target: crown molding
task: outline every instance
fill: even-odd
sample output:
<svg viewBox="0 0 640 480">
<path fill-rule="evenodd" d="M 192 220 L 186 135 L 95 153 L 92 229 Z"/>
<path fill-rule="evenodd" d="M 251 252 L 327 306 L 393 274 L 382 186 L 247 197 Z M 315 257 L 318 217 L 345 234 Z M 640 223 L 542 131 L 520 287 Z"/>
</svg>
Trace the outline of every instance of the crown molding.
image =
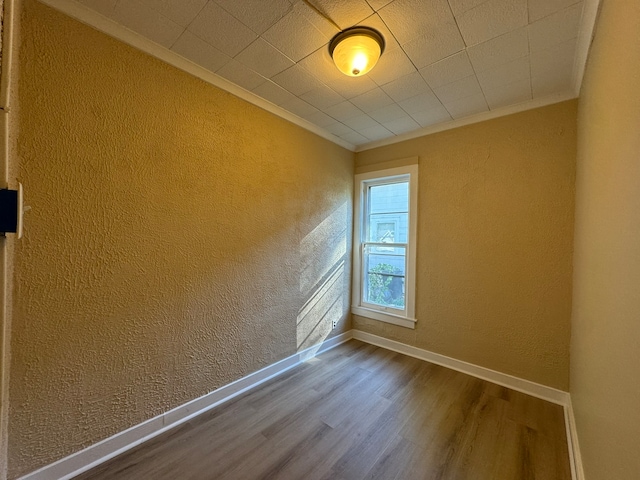
<svg viewBox="0 0 640 480">
<path fill-rule="evenodd" d="M 585 71 L 591 44 L 595 34 L 596 23 L 599 12 L 600 0 L 585 0 L 583 7 L 581 22 L 577 40 L 575 60 L 573 76 L 574 76 L 574 92 L 576 97 L 579 96 Z"/>
<path fill-rule="evenodd" d="M 202 80 L 319 136 L 353 152 L 360 152 L 409 140 L 424 136 L 529 110 L 576 98 L 579 96 L 590 47 L 593 38 L 600 0 L 585 0 L 577 45 L 571 90 L 459 119 L 426 127 L 404 134 L 356 146 L 332 134 L 326 130 L 236 85 L 222 77 L 188 60 L 174 52 L 162 46 L 73 0 L 38 0 L 77 20 Z"/>
<path fill-rule="evenodd" d="M 452 129 L 501 117 L 569 100 L 577 97 L 573 91 L 569 91 L 521 103 L 504 107 L 499 109 L 484 112 L 471 116 L 422 128 L 408 133 L 358 146 L 355 151 L 360 152 L 405 141 Z"/>
<path fill-rule="evenodd" d="M 236 85 L 222 77 L 190 61 L 165 47 L 158 44 L 85 6 L 73 0 L 38 0 L 41 2 L 79 21 L 152 56 L 254 105 L 338 145 L 351 151 L 355 151 L 355 146 L 308 121 L 295 115 L 284 109 Z"/>
</svg>

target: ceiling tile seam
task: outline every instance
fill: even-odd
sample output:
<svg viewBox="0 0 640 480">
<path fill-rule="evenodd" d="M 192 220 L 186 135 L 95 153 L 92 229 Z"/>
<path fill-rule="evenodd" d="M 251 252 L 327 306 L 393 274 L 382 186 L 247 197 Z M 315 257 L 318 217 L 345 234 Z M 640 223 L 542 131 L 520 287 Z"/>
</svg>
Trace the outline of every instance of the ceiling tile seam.
<svg viewBox="0 0 640 480">
<path fill-rule="evenodd" d="M 569 9 L 573 7 L 579 3 L 583 3 L 583 8 L 582 12 L 584 12 L 584 3 L 585 5 L 587 0 L 575 0 L 573 3 L 566 5 L 561 8 L 536 19 L 534 22 L 530 22 L 529 24 L 537 22 L 543 20 L 564 10 Z"/>
<path fill-rule="evenodd" d="M 451 6 L 450 1 L 451 0 L 447 0 L 447 4 L 449 8 L 449 12 L 450 12 L 455 24 L 459 34 L 465 46 L 464 51 L 465 49 L 465 52 L 468 47 L 467 42 L 459 27 L 458 20 Z M 487 1 L 489 1 L 490 0 L 486 0 L 486 1 L 476 6 L 476 7 L 481 5 Z"/>
<path fill-rule="evenodd" d="M 326 12 L 322 11 L 308 0 L 301 0 L 303 3 L 313 10 L 319 15 L 326 19 L 328 21 L 340 31 L 344 30 L 330 17 L 330 15 Z"/>
<path fill-rule="evenodd" d="M 260 38 L 262 37 L 262 34 L 257 32 L 243 21 L 235 15 L 221 4 L 215 0 L 208 0 L 203 7 L 201 11 L 210 3 L 213 2 L 234 18 L 244 25 L 254 33 Z M 290 4 L 286 14 L 281 17 L 278 21 L 286 16 L 293 11 L 293 4 Z M 277 21 L 268 27 L 265 32 L 271 28 Z"/>
<path fill-rule="evenodd" d="M 189 28 L 192 24 L 204 10 L 208 4 L 211 0 L 208 0 L 208 1 L 204 3 L 202 7 L 198 12 L 184 28 L 182 32 L 169 48 L 170 49 L 172 49 L 176 44 L 182 36 Z M 220 51 L 219 49 L 212 45 L 212 47 L 216 48 L 216 50 Z M 121 1 L 123 0 L 118 0 L 118 4 Z M 209 44 L 209 43 L 205 41 L 205 43 Z M 192 33 L 193 34 L 194 33 L 190 31 L 190 33 Z M 204 42 L 204 39 L 200 39 L 203 40 Z M 225 52 L 220 52 L 223 53 Z"/>
<path fill-rule="evenodd" d="M 380 10 L 388 5 L 388 4 L 376 10 L 376 9 L 370 2 L 370 0 L 365 0 L 365 3 L 370 7 L 373 12 L 373 14 L 366 18 L 370 18 L 370 16 L 377 14 L 379 10 Z M 394 3 L 392 2 L 396 0 L 392 0 L 388 3 Z"/>
<path fill-rule="evenodd" d="M 404 47 L 393 33 L 392 29 L 389 26 L 385 21 L 383 17 L 379 15 L 380 19 L 387 29 L 398 45 L 399 49 L 402 51 L 413 67 L 415 71 L 419 73 L 419 70 L 404 48 Z M 379 88 L 392 82 L 387 82 L 383 84 L 379 84 L 374 80 L 372 79 Z M 373 16 L 378 12 L 374 12 Z M 388 3 L 385 7 L 389 5 Z M 370 16 L 366 18 L 370 18 Z M 389 2 L 392 3 L 394 2 Z"/>
<path fill-rule="evenodd" d="M 486 104 L 490 111 L 492 109 L 491 108 L 487 99 L 486 94 L 484 91 L 484 88 L 480 84 L 477 73 L 476 68 L 470 58 L 469 58 L 467 50 L 468 46 L 465 39 L 460 30 L 457 21 L 457 19 L 453 13 L 453 12 L 450 5 L 450 1 L 448 0 L 447 0 L 447 4 L 448 4 L 452 14 L 454 16 L 454 20 L 456 23 L 456 27 L 458 27 L 458 30 L 465 46 L 464 51 L 470 64 L 473 71 L 473 75 L 478 83 L 479 86 Z M 451 56 L 459 54 L 461 52 L 456 52 L 456 53 L 448 56 L 447 58 L 451 57 Z M 446 107 L 443 107 L 447 110 L 452 117 L 453 119 L 453 116 Z M 485 3 L 486 3 L 486 1 L 481 4 L 477 6 L 479 6 Z M 438 99 L 440 99 L 439 96 Z M 437 93 L 436 96 L 437 98 Z"/>
</svg>

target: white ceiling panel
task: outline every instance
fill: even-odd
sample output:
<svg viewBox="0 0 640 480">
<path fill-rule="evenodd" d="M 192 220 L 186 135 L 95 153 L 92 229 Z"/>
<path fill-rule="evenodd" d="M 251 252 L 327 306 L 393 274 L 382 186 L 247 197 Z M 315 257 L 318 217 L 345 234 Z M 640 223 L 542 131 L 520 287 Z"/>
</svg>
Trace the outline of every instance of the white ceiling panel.
<svg viewBox="0 0 640 480">
<path fill-rule="evenodd" d="M 456 19 L 466 45 L 471 46 L 481 43 L 527 25 L 528 21 L 527 0 L 489 0 L 457 16 Z"/>
<path fill-rule="evenodd" d="M 306 102 L 297 97 L 294 97 L 289 100 L 284 102 L 280 106 L 286 110 L 298 116 L 303 118 L 316 112 L 319 110 Z"/>
<path fill-rule="evenodd" d="M 480 93 L 475 95 L 450 102 L 445 104 L 445 107 L 452 117 L 454 119 L 462 118 L 484 112 L 489 109 L 483 94 Z"/>
<path fill-rule="evenodd" d="M 401 76 L 407 75 L 417 70 L 402 49 L 398 48 L 397 49 L 386 52 L 380 59 L 376 66 L 367 76 L 373 80 L 377 84 L 381 86 L 389 83 Z"/>
<path fill-rule="evenodd" d="M 272 80 L 295 95 L 299 96 L 322 85 L 322 83 L 298 64 L 297 64 L 272 77 Z"/>
<path fill-rule="evenodd" d="M 347 119 L 363 115 L 363 112 L 352 103 L 348 101 L 344 101 L 323 110 L 325 113 L 337 120 L 343 122 Z"/>
<path fill-rule="evenodd" d="M 436 95 L 432 92 L 426 92 L 399 102 L 399 104 L 403 110 L 412 115 L 416 114 L 423 111 L 431 110 L 434 108 L 442 106 L 440 101 Z"/>
<path fill-rule="evenodd" d="M 548 70 L 561 71 L 569 71 L 568 67 L 572 66 L 576 47 L 576 40 L 575 38 L 545 50 L 536 51 L 531 54 L 531 76 L 539 76 Z"/>
<path fill-rule="evenodd" d="M 463 98 L 469 97 L 482 92 L 476 76 L 473 75 L 434 89 L 434 92 L 441 102 L 445 104 Z"/>
<path fill-rule="evenodd" d="M 393 99 L 386 94 L 381 88 L 376 88 L 366 93 L 355 97 L 350 101 L 366 113 L 368 113 L 394 103 Z"/>
<path fill-rule="evenodd" d="M 579 3 L 548 16 L 529 25 L 529 36 L 531 53 L 549 48 L 573 38 L 577 37 L 579 30 L 580 20 L 582 12 L 582 3 Z"/>
<path fill-rule="evenodd" d="M 571 68 L 565 68 L 561 70 L 548 70 L 537 76 L 531 78 L 533 98 L 541 98 L 555 93 L 559 91 L 563 91 L 571 87 L 572 81 L 571 72 Z"/>
<path fill-rule="evenodd" d="M 294 65 L 295 63 L 262 38 L 259 38 L 251 44 L 235 57 L 238 61 L 266 78 L 270 78 Z"/>
<path fill-rule="evenodd" d="M 138 0 L 131 0 L 127 2 L 118 2 L 112 14 L 114 19 L 123 25 L 141 34 L 155 42 L 165 47 L 169 48 L 179 37 L 184 29 L 181 26 L 157 12 Z"/>
<path fill-rule="evenodd" d="M 298 61 L 312 53 L 327 43 L 330 39 L 319 30 L 301 13 L 299 7 L 286 15 L 265 32 L 263 36 L 266 40 L 294 61 Z"/>
<path fill-rule="evenodd" d="M 472 75 L 474 75 L 474 70 L 469 59 L 466 51 L 462 51 L 421 69 L 420 73 L 431 88 L 436 88 Z"/>
<path fill-rule="evenodd" d="M 222 67 L 231 61 L 231 58 L 205 42 L 201 39 L 188 31 L 184 31 L 180 37 L 171 48 L 175 52 L 203 67 L 213 72 L 217 72 Z"/>
<path fill-rule="evenodd" d="M 392 2 L 394 0 L 367 0 L 367 3 L 376 11 L 380 10 L 382 8 Z"/>
<path fill-rule="evenodd" d="M 374 89 L 378 86 L 368 75 L 361 77 L 353 77 L 346 80 L 344 76 L 340 74 L 339 78 L 331 76 L 326 79 L 326 84 L 335 91 L 345 98 L 350 99 L 368 92 Z M 327 68 L 336 69 L 331 63 Z"/>
<path fill-rule="evenodd" d="M 529 54 L 529 48 L 528 33 L 526 28 L 522 28 L 469 48 L 467 50 L 469 58 L 476 72 L 482 71 L 494 68 Z"/>
<path fill-rule="evenodd" d="M 350 143 L 355 144 L 361 144 L 367 142 L 368 138 L 359 133 L 354 131 L 355 132 L 344 135 L 342 135 L 339 137 Z"/>
<path fill-rule="evenodd" d="M 342 120 L 344 124 L 357 131 L 359 131 L 379 125 L 377 122 L 368 115 L 364 114 Z"/>
<path fill-rule="evenodd" d="M 425 34 L 416 38 L 403 46 L 404 49 L 416 68 L 420 69 L 439 61 L 464 49 L 465 45 L 459 30 L 455 23 L 442 23 L 432 28 Z"/>
<path fill-rule="evenodd" d="M 526 79 L 514 82 L 494 88 L 484 90 L 485 98 L 490 109 L 494 109 L 531 100 L 532 98 L 531 81 L 528 77 Z"/>
<path fill-rule="evenodd" d="M 294 98 L 298 98 L 278 85 L 268 80 L 254 89 L 253 92 L 258 95 L 276 105 L 282 105 L 293 100 Z"/>
<path fill-rule="evenodd" d="M 326 130 L 335 135 L 341 137 L 349 134 L 354 133 L 354 130 L 339 122 L 326 126 Z"/>
<path fill-rule="evenodd" d="M 371 141 L 374 141 L 389 137 L 394 134 L 388 130 L 381 125 L 374 126 L 361 129 L 359 132 Z"/>
<path fill-rule="evenodd" d="M 454 14 L 457 16 L 465 12 L 474 8 L 487 1 L 488 0 L 449 0 L 449 3 Z"/>
<path fill-rule="evenodd" d="M 329 17 L 323 16 L 317 8 L 313 8 L 302 0 L 290 0 L 296 10 L 300 12 L 311 24 L 328 38 L 332 37 L 340 31 L 334 23 Z"/>
<path fill-rule="evenodd" d="M 478 72 L 477 75 L 478 80 L 483 90 L 494 88 L 509 84 L 515 81 L 525 80 L 530 78 L 530 71 L 531 69 L 529 56 L 525 56 L 490 69 Z"/>
<path fill-rule="evenodd" d="M 580 3 L 580 0 L 528 0 L 529 22 L 534 22 L 572 5 Z"/>
<path fill-rule="evenodd" d="M 434 125 L 440 123 L 447 122 L 452 120 L 451 116 L 444 106 L 438 104 L 438 106 L 431 108 L 427 110 L 423 110 L 412 114 L 412 118 L 422 127 L 426 127 Z"/>
<path fill-rule="evenodd" d="M 245 0 L 241 1 L 235 0 L 215 0 L 215 2 L 240 21 L 258 34 L 262 34 L 290 11 L 292 10 L 292 4 L 287 0 L 270 0 L 267 2 L 263 0 Z M 171 0 L 180 4 L 187 3 L 183 0 Z"/>
<path fill-rule="evenodd" d="M 343 29 L 348 28 L 357 24 L 374 13 L 368 3 L 364 0 L 351 0 L 347 1 L 341 0 L 315 0 L 313 3 L 319 11 L 324 14 Z"/>
<path fill-rule="evenodd" d="M 216 72 L 217 74 L 235 84 L 249 91 L 253 90 L 260 85 L 266 82 L 265 78 L 259 75 L 236 60 L 231 60 Z"/>
<path fill-rule="evenodd" d="M 306 71 L 318 79 L 321 83 L 328 84 L 332 82 L 345 83 L 346 76 L 339 71 L 337 69 L 333 63 L 327 48 L 322 47 L 317 50 L 297 63 L 302 66 Z"/>
<path fill-rule="evenodd" d="M 383 8 L 378 12 L 383 21 L 393 33 L 396 39 L 403 45 L 425 34 L 441 24 L 455 24 L 452 12 L 446 0 L 396 0 Z"/>
<path fill-rule="evenodd" d="M 299 98 L 301 98 L 317 108 L 324 110 L 345 100 L 344 98 L 327 86 L 321 86 L 304 94 Z"/>
<path fill-rule="evenodd" d="M 407 115 L 402 117 L 383 123 L 383 126 L 395 134 L 400 135 L 420 128 L 420 126 L 414 119 Z"/>
<path fill-rule="evenodd" d="M 401 118 L 407 116 L 407 114 L 401 107 L 396 104 L 391 104 L 371 112 L 369 114 L 372 118 L 383 125 L 387 122 Z"/>
<path fill-rule="evenodd" d="M 332 124 L 336 122 L 333 118 L 321 111 L 317 110 L 316 112 L 302 116 L 303 118 L 320 127 L 325 127 Z"/>
<path fill-rule="evenodd" d="M 400 47 L 399 43 L 391 31 L 384 22 L 380 16 L 377 13 L 368 17 L 358 24 L 360 26 L 365 26 L 376 30 L 381 33 L 385 41 L 385 51 L 388 52 Z"/>
<path fill-rule="evenodd" d="M 400 102 L 418 94 L 430 92 L 432 91 L 423 78 L 417 71 L 399 78 L 381 87 L 384 92 L 396 102 Z"/>
<path fill-rule="evenodd" d="M 234 57 L 248 46 L 257 38 L 257 34 L 213 1 L 209 1 L 203 9 L 188 27 L 188 30 L 223 52 L 232 57 Z"/>
<path fill-rule="evenodd" d="M 77 0 L 95 13 L 82 20 L 101 29 L 103 15 L 215 74 L 318 126 L 328 138 L 341 139 L 359 145 L 491 110 L 519 104 L 575 94 L 575 78 L 582 67 L 573 68 L 579 56 L 577 39 L 582 23 L 583 2 L 574 0 L 130 0 Z M 376 67 L 367 76 L 352 78 L 337 71 L 328 50 L 329 41 L 338 31 L 357 25 L 378 29 L 384 38 L 386 47 Z M 59 0 L 62 6 L 75 0 Z"/>
<path fill-rule="evenodd" d="M 208 0 L 140 0 L 145 4 L 157 12 L 181 26 L 186 28 L 195 18 L 199 12 L 203 9 Z"/>
</svg>

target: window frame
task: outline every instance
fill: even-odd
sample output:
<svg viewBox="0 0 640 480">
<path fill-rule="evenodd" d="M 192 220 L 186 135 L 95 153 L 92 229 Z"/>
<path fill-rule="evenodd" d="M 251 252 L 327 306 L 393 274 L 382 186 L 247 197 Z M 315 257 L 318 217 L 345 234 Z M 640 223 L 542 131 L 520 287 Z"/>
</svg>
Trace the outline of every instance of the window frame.
<svg viewBox="0 0 640 480">
<path fill-rule="evenodd" d="M 413 329 L 417 321 L 415 316 L 417 228 L 418 192 L 418 163 L 380 170 L 354 175 L 354 226 L 352 292 L 352 303 L 351 312 L 356 315 Z M 380 306 L 363 301 L 364 274 L 363 269 L 364 263 L 364 247 L 369 241 L 364 238 L 367 231 L 366 225 L 368 214 L 367 196 L 369 186 L 383 185 L 402 181 L 405 177 L 408 181 L 409 196 L 408 215 L 408 228 L 406 252 L 405 287 L 405 309 L 401 310 L 391 307 Z"/>
</svg>

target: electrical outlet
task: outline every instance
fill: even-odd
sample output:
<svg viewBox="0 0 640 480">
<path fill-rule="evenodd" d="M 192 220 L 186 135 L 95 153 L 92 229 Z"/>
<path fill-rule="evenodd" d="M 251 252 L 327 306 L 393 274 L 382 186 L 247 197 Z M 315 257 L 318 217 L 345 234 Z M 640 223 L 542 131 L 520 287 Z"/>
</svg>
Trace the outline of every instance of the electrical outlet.
<svg viewBox="0 0 640 480">
<path fill-rule="evenodd" d="M 338 321 L 337 320 L 333 320 L 332 323 L 332 330 L 336 328 L 337 326 Z"/>
</svg>

